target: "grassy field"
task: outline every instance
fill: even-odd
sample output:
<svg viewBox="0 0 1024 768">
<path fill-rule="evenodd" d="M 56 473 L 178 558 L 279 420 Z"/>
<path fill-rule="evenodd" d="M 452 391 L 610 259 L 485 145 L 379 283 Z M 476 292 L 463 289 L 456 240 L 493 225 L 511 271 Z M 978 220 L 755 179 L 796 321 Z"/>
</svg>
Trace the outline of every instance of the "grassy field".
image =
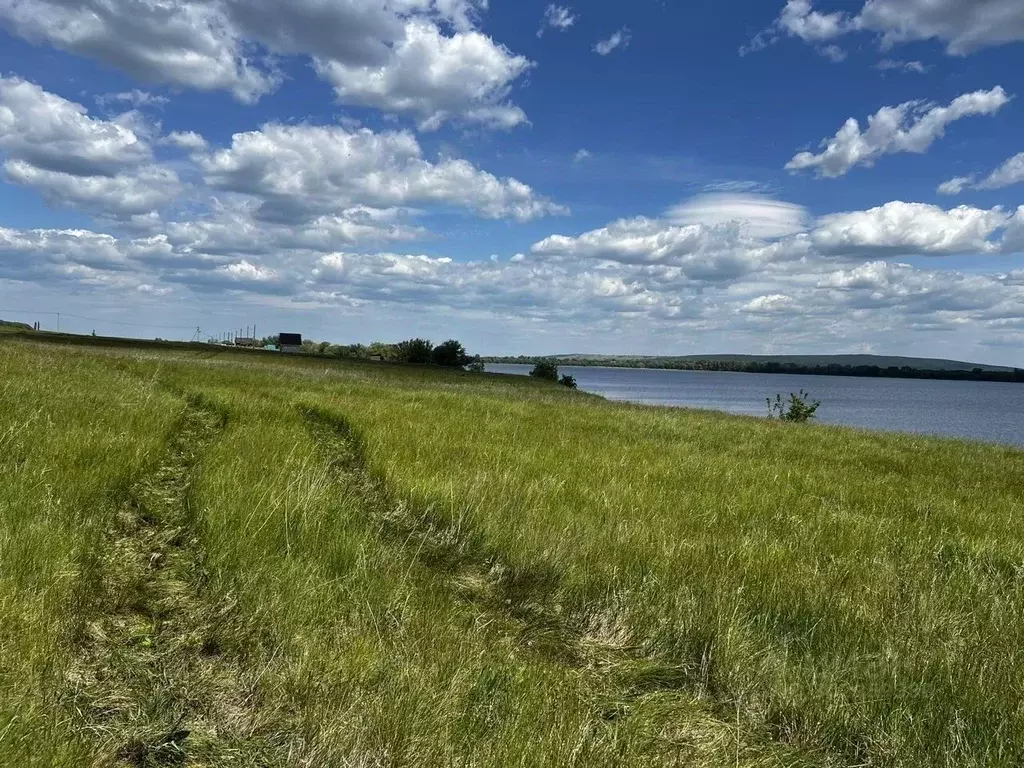
<svg viewBox="0 0 1024 768">
<path fill-rule="evenodd" d="M 1024 764 L 1024 536 L 1017 521 L 1024 501 L 1024 451 L 968 443 L 611 403 L 529 379 L 200 349 L 45 343 L 0 338 L 0 687 L 0 766 L 1018 766 Z"/>
</svg>

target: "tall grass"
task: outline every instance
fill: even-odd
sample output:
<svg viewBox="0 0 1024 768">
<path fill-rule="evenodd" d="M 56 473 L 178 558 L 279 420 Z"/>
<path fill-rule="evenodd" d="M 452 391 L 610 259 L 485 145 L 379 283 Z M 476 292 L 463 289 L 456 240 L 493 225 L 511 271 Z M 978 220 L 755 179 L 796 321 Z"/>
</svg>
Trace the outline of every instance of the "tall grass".
<svg viewBox="0 0 1024 768">
<path fill-rule="evenodd" d="M 728 761 L 743 766 L 804 765 L 795 751 L 764 744 L 715 717 L 691 691 L 672 691 L 633 702 L 629 719 L 614 722 L 615 693 L 597 669 L 558 662 L 535 650 L 529 626 L 465 600 L 452 574 L 426 566 L 415 546 L 387 534 L 388 515 L 401 513 L 382 492 L 351 471 L 340 474 L 330 465 L 354 448 L 339 437 L 317 446 L 305 412 L 311 397 L 322 396 L 323 382 L 267 376 L 263 370 L 207 370 L 193 385 L 228 409 L 230 426 L 224 438 L 206 458 L 203 479 L 195 493 L 205 521 L 202 537 L 213 591 L 238 599 L 237 618 L 223 626 L 217 643 L 231 652 L 250 654 L 252 666 L 261 670 L 262 705 L 275 711 L 297 760 L 314 765 L 512 766 L 683 764 Z"/>
<path fill-rule="evenodd" d="M 211 602 L 237 604 L 218 629 L 217 646 L 249 668 L 262 718 L 278 728 L 297 765 L 749 765 L 1012 766 L 1024 764 L 1024 718 L 1018 705 L 1024 682 L 1024 539 L 1017 522 L 1024 498 L 1024 452 L 999 447 L 610 403 L 527 380 L 317 361 L 173 352 L 42 348 L 11 343 L 0 349 L 7 379 L 28 388 L 58 368 L 76 371 L 75 385 L 55 400 L 38 397 L 33 409 L 89 426 L 94 444 L 136 445 L 133 457 L 99 465 L 91 482 L 75 458 L 83 440 L 53 446 L 54 487 L 115 488 L 158 447 L 180 405 L 167 391 L 200 394 L 228 413 L 228 429 L 204 457 L 191 500 Z M 71 605 L 77 577 L 64 566 L 90 534 L 86 525 L 23 548 L 47 565 L 40 578 L 49 590 L 68 581 L 62 605 Z M 130 393 L 132 421 L 106 419 L 97 391 L 116 381 Z M 22 665 L 8 679 L 35 680 L 24 701 L 46 702 L 50 683 Z M 325 438 L 308 419 L 309 408 L 358 433 L 354 442 L 341 430 Z M 563 658 L 544 650 L 545 621 L 576 651 Z M 11 658 L 61 658 L 52 644 Z M 41 625 L 54 620 L 42 602 L 30 602 Z M 481 589 L 510 584 L 514 589 L 481 599 Z M 52 439 L 31 425 L 22 440 Z M 99 409 L 95 420 L 78 412 L 85 401 Z M 20 519 L 34 523 L 38 505 L 24 508 Z M 5 516 L 0 536 L 16 530 Z M 60 626 L 35 637 L 61 637 Z"/>
<path fill-rule="evenodd" d="M 699 685 L 797 744 L 824 746 L 850 760 L 895 765 L 1018 765 L 1024 763 L 1024 719 L 1017 703 L 1024 681 L 1019 649 L 1024 638 L 1024 544 L 1018 523 L 1024 497 L 1024 453 L 1014 450 L 955 442 L 779 424 L 714 414 L 633 407 L 572 398 L 556 402 L 380 387 L 375 391 L 346 386 L 331 400 L 360 426 L 367 440 L 371 465 L 418 506 L 433 508 L 478 531 L 514 561 L 544 564 L 560 575 L 559 600 L 583 622 L 602 615 L 651 653 L 690 666 Z"/>
<path fill-rule="evenodd" d="M 71 638 L 80 630 L 84 590 L 88 588 L 95 548 L 133 476 L 141 471 L 158 451 L 180 408 L 173 398 L 103 362 L 88 357 L 71 356 L 54 349 L 6 345 L 0 355 L 0 766 L 47 766 L 88 763 L 89 748 L 76 733 L 61 698 L 69 668 Z"/>
</svg>

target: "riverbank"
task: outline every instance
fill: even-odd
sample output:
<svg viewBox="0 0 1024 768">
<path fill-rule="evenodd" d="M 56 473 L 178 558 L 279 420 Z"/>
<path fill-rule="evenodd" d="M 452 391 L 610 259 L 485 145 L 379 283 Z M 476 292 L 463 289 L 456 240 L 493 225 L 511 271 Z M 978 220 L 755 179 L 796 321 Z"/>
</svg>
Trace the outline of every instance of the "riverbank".
<svg viewBox="0 0 1024 768">
<path fill-rule="evenodd" d="M 766 416 L 766 398 L 805 390 L 822 403 L 815 420 L 822 423 L 886 431 L 934 435 L 1024 446 L 1024 388 L 1009 383 L 759 374 L 721 372 L 561 366 L 560 371 L 573 376 L 581 389 L 614 400 L 653 405 L 709 409 L 744 415 Z M 526 376 L 532 366 L 487 365 L 489 371 Z"/>
<path fill-rule="evenodd" d="M 262 765 L 719 765 L 760 766 L 921 765 L 1015 766 L 1024 761 L 1024 726 L 1015 692 L 1024 684 L 1024 589 L 1018 576 L 1024 557 L 1024 452 L 1001 447 L 610 402 L 526 378 L 211 350 L 119 349 L 0 341 L 0 463 L 8 480 L 0 489 L 0 764 L 45 766 L 197 759 L 218 767 L 239 756 Z"/>
</svg>

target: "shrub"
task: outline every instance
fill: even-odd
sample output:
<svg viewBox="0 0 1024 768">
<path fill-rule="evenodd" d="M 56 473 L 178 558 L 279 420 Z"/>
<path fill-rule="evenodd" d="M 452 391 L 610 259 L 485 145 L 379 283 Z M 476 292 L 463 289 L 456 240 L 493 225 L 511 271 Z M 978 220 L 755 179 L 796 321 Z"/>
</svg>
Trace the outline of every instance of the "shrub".
<svg viewBox="0 0 1024 768">
<path fill-rule="evenodd" d="M 466 369 L 471 372 L 481 373 L 485 372 L 486 368 L 484 363 L 481 359 L 479 355 L 474 355 L 466 365 Z"/>
<path fill-rule="evenodd" d="M 780 394 L 776 394 L 774 402 L 770 398 L 766 398 L 768 409 L 768 417 L 785 421 L 803 423 L 815 417 L 817 408 L 821 405 L 820 401 L 812 401 L 809 394 L 802 389 L 796 394 L 790 393 L 788 402 L 783 400 Z"/>
<path fill-rule="evenodd" d="M 456 340 L 450 339 L 433 349 L 432 354 L 432 362 L 436 365 L 448 367 L 463 367 L 470 361 L 462 344 Z"/>
<path fill-rule="evenodd" d="M 574 390 L 578 388 L 577 382 L 573 376 L 566 374 L 561 377 L 560 382 L 563 386 L 567 387 Z"/>
<path fill-rule="evenodd" d="M 529 375 L 536 378 L 552 381 L 558 381 L 558 368 L 555 362 L 551 360 L 540 360 L 535 365 Z"/>
</svg>

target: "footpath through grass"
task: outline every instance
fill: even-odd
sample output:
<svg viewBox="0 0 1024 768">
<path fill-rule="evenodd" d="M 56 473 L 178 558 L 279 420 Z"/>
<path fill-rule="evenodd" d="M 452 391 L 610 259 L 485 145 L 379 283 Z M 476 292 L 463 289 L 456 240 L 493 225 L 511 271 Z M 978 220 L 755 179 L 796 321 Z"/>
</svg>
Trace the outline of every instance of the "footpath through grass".
<svg viewBox="0 0 1024 768">
<path fill-rule="evenodd" d="M 0 490 L 0 765 L 376 765 L 1012 766 L 1024 764 L 1024 659 L 1024 537 L 1016 522 L 1024 500 L 1024 452 L 982 445 L 616 404 L 528 380 L 278 357 L 183 351 L 80 348 L 0 341 L 0 463 L 8 480 Z M 181 442 L 197 402 L 220 419 L 205 438 Z"/>
</svg>

